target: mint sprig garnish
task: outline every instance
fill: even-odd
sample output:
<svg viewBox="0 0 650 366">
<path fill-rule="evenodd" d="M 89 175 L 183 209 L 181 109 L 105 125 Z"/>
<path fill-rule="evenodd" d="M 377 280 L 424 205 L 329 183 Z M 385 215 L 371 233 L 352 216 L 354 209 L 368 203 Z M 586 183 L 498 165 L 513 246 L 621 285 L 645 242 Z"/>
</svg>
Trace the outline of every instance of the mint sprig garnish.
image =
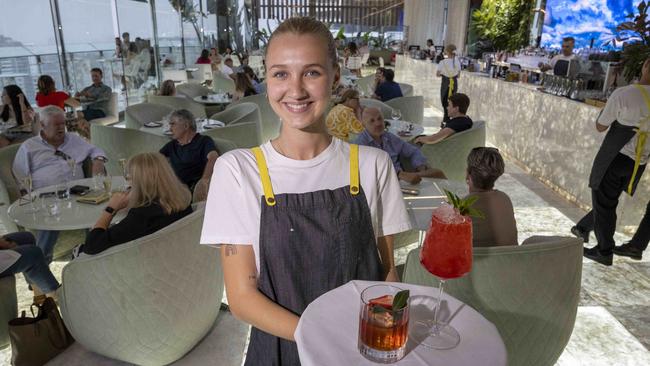
<svg viewBox="0 0 650 366">
<path fill-rule="evenodd" d="M 472 207 L 471 206 L 478 200 L 478 196 L 471 196 L 467 198 L 462 199 L 452 192 L 445 189 L 444 191 L 450 204 L 457 209 L 461 216 L 466 216 L 475 217 L 484 219 L 485 215 L 479 210 Z"/>
<path fill-rule="evenodd" d="M 394 296 L 393 301 L 392 307 L 393 311 L 398 311 L 405 307 L 408 303 L 408 300 L 410 295 L 410 291 L 408 290 L 403 290 L 401 291 L 400 291 Z"/>
</svg>

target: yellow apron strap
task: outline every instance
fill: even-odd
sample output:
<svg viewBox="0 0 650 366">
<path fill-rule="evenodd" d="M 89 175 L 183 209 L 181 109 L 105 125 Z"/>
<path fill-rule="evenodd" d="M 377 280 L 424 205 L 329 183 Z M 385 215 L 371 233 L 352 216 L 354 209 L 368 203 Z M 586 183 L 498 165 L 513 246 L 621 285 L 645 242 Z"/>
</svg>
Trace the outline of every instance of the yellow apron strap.
<svg viewBox="0 0 650 366">
<path fill-rule="evenodd" d="M 647 141 L 648 133 L 648 118 L 641 120 L 639 126 L 636 130 L 637 134 L 637 143 L 635 149 L 635 162 L 632 176 L 627 189 L 628 194 L 632 195 L 634 184 L 635 179 L 639 169 L 640 165 L 641 158 Z M 646 104 L 648 111 L 650 111 L 650 96 L 645 89 L 645 88 L 638 84 L 634 84 L 640 92 Z"/>
<path fill-rule="evenodd" d="M 455 81 L 454 78 L 449 78 L 450 82 L 449 84 L 448 97 L 449 99 L 453 94 L 453 90 L 455 85 Z"/>
<path fill-rule="evenodd" d="M 350 191 L 352 195 L 356 195 L 360 192 L 359 175 L 359 146 L 355 144 L 350 144 Z"/>
<path fill-rule="evenodd" d="M 258 167 L 262 184 L 265 200 L 268 206 L 274 206 L 276 203 L 269 174 L 264 155 L 260 147 L 255 147 L 250 150 L 254 153 Z"/>
</svg>

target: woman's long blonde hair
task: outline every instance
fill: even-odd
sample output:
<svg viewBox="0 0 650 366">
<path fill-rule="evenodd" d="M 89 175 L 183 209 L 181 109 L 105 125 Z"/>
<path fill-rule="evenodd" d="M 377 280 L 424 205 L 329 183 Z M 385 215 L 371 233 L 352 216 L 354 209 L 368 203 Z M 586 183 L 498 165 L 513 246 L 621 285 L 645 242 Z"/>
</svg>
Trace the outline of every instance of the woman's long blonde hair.
<svg viewBox="0 0 650 366">
<path fill-rule="evenodd" d="M 178 178 L 172 169 L 170 164 L 162 154 L 155 152 L 137 154 L 130 158 L 127 164 L 127 170 L 131 179 L 131 187 L 129 203 L 129 207 L 133 208 L 146 206 L 156 203 L 160 205 L 167 214 L 178 212 L 186 209 L 191 204 L 191 194 L 189 190 Z"/>
</svg>

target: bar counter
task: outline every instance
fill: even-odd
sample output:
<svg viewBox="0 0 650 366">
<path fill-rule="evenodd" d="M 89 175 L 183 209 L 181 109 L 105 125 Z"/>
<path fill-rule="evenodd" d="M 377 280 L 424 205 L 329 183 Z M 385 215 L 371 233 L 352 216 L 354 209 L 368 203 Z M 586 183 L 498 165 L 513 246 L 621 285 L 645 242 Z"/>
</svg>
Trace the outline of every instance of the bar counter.
<svg viewBox="0 0 650 366">
<path fill-rule="evenodd" d="M 459 79 L 459 92 L 469 95 L 471 102 L 468 114 L 472 119 L 486 121 L 487 141 L 534 176 L 547 184 L 571 201 L 585 208 L 591 207 L 591 192 L 588 186 L 588 179 L 593 160 L 605 134 L 596 132 L 595 123 L 601 109 L 584 103 L 540 92 L 535 85 L 508 82 L 490 78 L 482 74 L 463 71 Z M 401 55 L 397 56 L 396 81 L 412 84 L 414 88 L 414 95 L 424 95 L 425 106 L 440 109 L 440 78 L 435 77 L 436 65 L 426 60 L 416 60 Z M 619 206 L 618 230 L 632 232 L 637 228 L 650 197 L 650 174 L 645 174 L 633 199 L 626 194 L 622 194 Z"/>
</svg>

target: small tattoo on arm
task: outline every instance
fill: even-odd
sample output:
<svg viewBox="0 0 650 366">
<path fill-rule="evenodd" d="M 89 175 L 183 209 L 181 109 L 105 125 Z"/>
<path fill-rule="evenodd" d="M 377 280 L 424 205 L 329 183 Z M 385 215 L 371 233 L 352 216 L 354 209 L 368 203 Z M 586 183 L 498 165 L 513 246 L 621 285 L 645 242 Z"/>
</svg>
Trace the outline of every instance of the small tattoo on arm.
<svg viewBox="0 0 650 366">
<path fill-rule="evenodd" d="M 236 255 L 237 253 L 237 247 L 234 245 L 226 245 L 225 248 L 225 254 L 227 257 L 232 255 Z"/>
<path fill-rule="evenodd" d="M 256 281 L 256 274 L 252 274 L 248 276 L 248 279 L 251 280 Z"/>
</svg>

